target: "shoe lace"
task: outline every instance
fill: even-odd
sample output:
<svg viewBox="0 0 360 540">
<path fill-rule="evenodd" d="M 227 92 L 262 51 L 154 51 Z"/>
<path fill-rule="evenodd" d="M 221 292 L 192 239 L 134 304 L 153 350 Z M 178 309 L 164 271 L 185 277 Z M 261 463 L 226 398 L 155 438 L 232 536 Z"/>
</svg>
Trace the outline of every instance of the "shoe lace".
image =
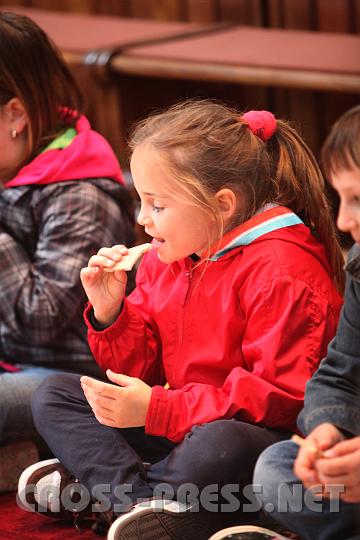
<svg viewBox="0 0 360 540">
<path fill-rule="evenodd" d="M 83 522 L 85 518 L 91 517 L 92 513 L 90 504 L 87 507 L 80 511 L 72 510 L 68 510 L 68 514 L 69 513 L 73 521 L 74 526 L 79 533 L 81 534 L 83 531 L 81 527 L 81 523 Z M 70 490 L 70 498 L 76 505 L 81 499 L 81 497 L 77 491 Z M 77 484 L 81 485 L 78 479 L 72 479 L 73 484 Z"/>
<path fill-rule="evenodd" d="M 97 535 L 105 535 L 113 522 L 117 517 L 112 510 L 104 512 L 100 512 L 93 513 L 94 520 L 95 520 L 91 528 L 93 532 Z"/>
<path fill-rule="evenodd" d="M 82 534 L 83 530 L 81 526 L 82 523 L 86 517 L 90 517 L 93 519 L 93 523 L 91 526 L 91 530 L 97 535 L 102 536 L 106 534 L 109 528 L 117 516 L 111 511 L 106 512 L 94 512 L 91 514 L 84 514 L 84 512 L 77 513 L 73 512 L 72 517 L 74 526 L 78 533 Z"/>
</svg>

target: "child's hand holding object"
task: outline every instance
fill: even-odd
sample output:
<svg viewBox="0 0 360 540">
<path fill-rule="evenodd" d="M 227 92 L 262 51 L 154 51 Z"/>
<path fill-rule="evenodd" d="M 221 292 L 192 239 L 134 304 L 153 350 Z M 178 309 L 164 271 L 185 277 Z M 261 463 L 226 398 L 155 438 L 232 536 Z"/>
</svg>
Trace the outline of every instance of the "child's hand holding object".
<svg viewBox="0 0 360 540">
<path fill-rule="evenodd" d="M 125 295 L 127 280 L 126 271 L 130 271 L 141 255 L 153 247 L 148 243 L 130 248 L 123 245 L 116 245 L 110 248 L 101 248 L 96 255 L 92 256 L 88 262 L 88 266 L 82 269 L 80 275 L 83 287 L 89 300 L 93 307 L 95 319 L 104 326 L 110 326 L 116 319 L 121 311 L 122 302 Z"/>
<path fill-rule="evenodd" d="M 314 488 L 320 485 L 323 487 L 323 495 L 327 497 L 331 496 L 331 491 L 327 490 L 325 486 L 343 486 L 344 490 L 340 494 L 341 499 L 346 502 L 360 502 L 360 436 L 344 440 L 343 434 L 333 425 L 329 423 L 323 423 L 316 427 L 305 440 L 297 436 L 293 436 L 293 440 L 301 446 L 294 466 L 294 472 L 303 483 L 306 488 Z"/>
</svg>

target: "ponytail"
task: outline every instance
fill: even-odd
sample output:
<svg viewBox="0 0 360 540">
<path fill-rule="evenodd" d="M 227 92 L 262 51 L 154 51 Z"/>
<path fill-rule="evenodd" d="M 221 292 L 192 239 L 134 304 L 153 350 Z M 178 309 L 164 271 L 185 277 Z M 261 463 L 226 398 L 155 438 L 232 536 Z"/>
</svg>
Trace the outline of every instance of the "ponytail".
<svg viewBox="0 0 360 540">
<path fill-rule="evenodd" d="M 333 271 L 337 289 L 342 293 L 344 289 L 343 257 L 338 240 L 334 222 L 327 198 L 325 194 L 325 183 L 320 169 L 311 151 L 295 130 L 286 122 L 278 120 L 276 132 L 267 143 L 269 152 L 274 158 L 273 180 L 275 185 L 276 193 L 274 201 L 290 208 L 297 214 L 312 231 L 315 237 L 324 244 Z"/>
</svg>

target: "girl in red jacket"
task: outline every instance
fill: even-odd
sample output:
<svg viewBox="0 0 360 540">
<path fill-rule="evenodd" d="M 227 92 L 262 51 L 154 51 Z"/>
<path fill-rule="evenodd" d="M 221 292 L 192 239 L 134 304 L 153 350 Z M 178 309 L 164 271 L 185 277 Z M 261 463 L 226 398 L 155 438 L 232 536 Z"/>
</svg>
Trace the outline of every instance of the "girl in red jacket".
<svg viewBox="0 0 360 540">
<path fill-rule="evenodd" d="M 31 467 L 23 474 L 18 488 L 24 506 L 51 514 L 85 514 L 98 508 L 94 501 L 102 501 L 99 516 L 112 523 L 107 538 L 206 538 L 213 527 L 220 526 L 219 515 L 239 519 L 236 511 L 255 511 L 250 484 L 256 459 L 265 447 L 290 435 L 303 402 L 305 383 L 312 375 L 335 332 L 341 303 L 342 260 L 325 196 L 322 176 L 311 152 L 293 128 L 266 111 L 252 111 L 242 115 L 213 101 L 197 101 L 180 104 L 141 123 L 133 132 L 131 170 L 142 203 L 138 220 L 152 238 L 153 249 L 146 253 L 139 267 L 135 292 L 125 299 L 126 272 L 114 268 L 128 252 L 124 245 L 101 249 L 82 271 L 82 282 L 90 302 L 85 314 L 91 351 L 111 382 L 106 383 L 90 378 L 58 374 L 47 379 L 37 392 L 32 404 L 36 426 L 57 458 Z M 70 489 L 62 493 L 61 505 L 41 499 L 41 493 L 67 487 L 77 479 L 75 500 Z M 37 485 L 36 496 L 28 487 Z"/>
</svg>

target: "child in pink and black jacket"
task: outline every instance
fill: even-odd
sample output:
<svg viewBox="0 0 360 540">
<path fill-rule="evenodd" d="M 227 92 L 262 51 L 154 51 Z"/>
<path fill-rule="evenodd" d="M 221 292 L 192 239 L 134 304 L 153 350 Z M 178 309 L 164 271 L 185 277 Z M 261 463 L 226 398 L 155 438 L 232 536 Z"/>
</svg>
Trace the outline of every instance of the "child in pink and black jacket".
<svg viewBox="0 0 360 540">
<path fill-rule="evenodd" d="M 33 444 L 27 455 L 19 441 L 36 438 L 30 404 L 32 392 L 48 374 L 61 371 L 101 375 L 88 345 L 85 325 L 82 316 L 85 298 L 79 274 L 91 254 L 102 246 L 134 241 L 130 202 L 117 159 L 109 145 L 101 135 L 92 130 L 83 113 L 82 97 L 71 74 L 44 32 L 29 18 L 14 13 L 0 12 L 0 306 L 0 458 L 2 465 L 0 473 L 0 491 L 16 489 L 19 468 L 32 460 L 38 461 Z"/>
</svg>

